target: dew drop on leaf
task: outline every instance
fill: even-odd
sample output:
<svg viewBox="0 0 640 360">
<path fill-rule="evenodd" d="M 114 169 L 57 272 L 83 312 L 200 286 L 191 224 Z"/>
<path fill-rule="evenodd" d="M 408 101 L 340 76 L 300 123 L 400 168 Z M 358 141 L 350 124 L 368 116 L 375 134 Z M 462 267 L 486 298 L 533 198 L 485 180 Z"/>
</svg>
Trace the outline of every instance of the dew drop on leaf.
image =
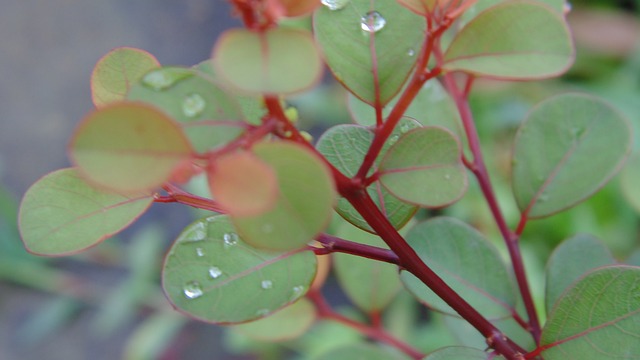
<svg viewBox="0 0 640 360">
<path fill-rule="evenodd" d="M 549 200 L 549 196 L 545 194 L 543 194 L 539 196 L 538 201 L 539 202 L 541 202 L 539 203 L 545 202 Z"/>
<path fill-rule="evenodd" d="M 273 286 L 273 282 L 270 280 L 263 280 L 261 283 L 261 288 L 267 290 L 267 289 L 271 289 Z"/>
<path fill-rule="evenodd" d="M 142 81 L 141 79 L 142 84 L 152 89 L 157 91 L 161 91 L 172 87 L 176 82 L 192 75 L 188 72 L 186 72 L 182 69 L 161 68 L 161 69 L 152 70 L 152 71 L 143 76 Z"/>
<path fill-rule="evenodd" d="M 206 232 L 205 227 L 203 223 L 198 223 L 194 228 L 189 239 L 191 241 L 201 241 L 205 239 L 206 237 Z"/>
<path fill-rule="evenodd" d="M 451 179 L 451 175 L 449 174 L 445 174 L 444 178 L 447 180 L 450 180 Z"/>
<path fill-rule="evenodd" d="M 321 3 L 328 8 L 328 9 L 333 11 L 342 9 L 351 1 L 349 0 L 322 0 Z"/>
<path fill-rule="evenodd" d="M 239 238 L 237 234 L 233 232 L 229 232 L 231 233 L 225 233 L 223 236 L 224 245 L 225 247 L 232 246 L 237 244 L 239 240 Z"/>
<path fill-rule="evenodd" d="M 398 135 L 394 135 L 389 138 L 389 144 L 391 145 L 395 144 L 398 141 L 399 137 Z"/>
<path fill-rule="evenodd" d="M 192 93 L 185 96 L 182 103 L 182 111 L 185 116 L 193 118 L 201 114 L 204 110 L 206 106 L 206 102 L 204 98 L 199 94 L 195 93 Z"/>
<path fill-rule="evenodd" d="M 294 286 L 292 290 L 293 294 L 292 295 L 292 300 L 294 300 L 300 298 L 303 294 L 305 290 L 305 287 L 301 285 L 299 286 Z"/>
<path fill-rule="evenodd" d="M 271 312 L 267 309 L 261 309 L 256 312 L 256 314 L 259 316 L 265 316 L 269 314 Z"/>
<path fill-rule="evenodd" d="M 183 291 L 184 295 L 189 299 L 194 299 L 199 297 L 203 295 L 203 291 L 199 283 L 197 282 L 193 281 L 185 284 Z"/>
<path fill-rule="evenodd" d="M 386 24 L 386 20 L 379 12 L 375 11 L 371 11 L 361 18 L 361 29 L 367 32 L 372 33 L 378 32 L 384 28 Z"/>
<path fill-rule="evenodd" d="M 215 279 L 221 276 L 222 275 L 222 271 L 217 267 L 214 266 L 210 267 L 208 272 L 210 277 L 214 279 Z"/>
<path fill-rule="evenodd" d="M 201 257 L 205 255 L 203 254 L 205 254 L 203 249 L 201 248 L 196 248 L 196 253 L 198 257 Z"/>
<path fill-rule="evenodd" d="M 407 51 L 407 55 L 411 57 L 413 57 L 415 54 L 415 50 L 411 48 Z"/>
</svg>

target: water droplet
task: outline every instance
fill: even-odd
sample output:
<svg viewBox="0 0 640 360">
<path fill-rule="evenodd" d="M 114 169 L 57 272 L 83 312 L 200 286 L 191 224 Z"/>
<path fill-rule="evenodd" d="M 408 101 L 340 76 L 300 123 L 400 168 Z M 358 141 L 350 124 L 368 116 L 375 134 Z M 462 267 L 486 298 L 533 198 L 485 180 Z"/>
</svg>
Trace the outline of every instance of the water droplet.
<svg viewBox="0 0 640 360">
<path fill-rule="evenodd" d="M 205 253 L 203 249 L 198 247 L 197 249 L 196 247 L 196 253 L 198 257 L 200 257 L 204 256 Z"/>
<path fill-rule="evenodd" d="M 223 236 L 224 246 L 226 247 L 233 246 L 237 244 L 239 240 L 239 238 L 237 234 L 233 232 L 228 232 L 230 233 L 225 233 Z"/>
<path fill-rule="evenodd" d="M 299 286 L 294 286 L 292 289 L 292 300 L 294 300 L 300 298 L 303 294 L 305 290 L 305 287 L 301 285 Z"/>
<path fill-rule="evenodd" d="M 451 175 L 449 174 L 445 174 L 444 178 L 447 180 L 450 180 L 451 179 Z"/>
<path fill-rule="evenodd" d="M 194 281 L 192 281 L 185 284 L 183 290 L 184 295 L 189 299 L 194 299 L 199 297 L 203 295 L 203 291 L 199 283 Z"/>
<path fill-rule="evenodd" d="M 206 230 L 204 225 L 202 222 L 198 222 L 193 228 L 189 238 L 189 240 L 194 241 L 201 241 L 205 239 L 206 237 Z"/>
<path fill-rule="evenodd" d="M 538 201 L 540 203 L 541 203 L 545 202 L 549 200 L 549 196 L 545 194 L 543 194 L 539 196 Z"/>
<path fill-rule="evenodd" d="M 322 0 L 321 3 L 328 8 L 328 9 L 333 11 L 342 9 L 351 1 L 349 0 Z"/>
<path fill-rule="evenodd" d="M 267 289 L 271 289 L 273 286 L 273 282 L 270 280 L 264 280 L 262 281 L 261 282 L 261 288 L 267 290 Z"/>
<path fill-rule="evenodd" d="M 214 279 L 215 279 L 221 276 L 222 275 L 222 271 L 217 267 L 214 266 L 210 267 L 208 272 L 210 277 Z"/>
<path fill-rule="evenodd" d="M 407 55 L 411 57 L 413 57 L 415 54 L 415 50 L 412 48 L 411 48 L 407 51 Z"/>
<path fill-rule="evenodd" d="M 167 89 L 171 87 L 177 82 L 192 75 L 192 74 L 189 70 L 180 68 L 161 68 L 159 69 L 153 70 L 144 75 L 141 81 L 143 85 L 149 87 L 154 90 L 159 91 Z"/>
<path fill-rule="evenodd" d="M 204 98 L 200 95 L 196 93 L 192 93 L 185 96 L 182 103 L 182 111 L 185 116 L 190 117 L 195 117 L 201 114 L 204 110 L 206 106 L 206 102 Z"/>
<path fill-rule="evenodd" d="M 404 134 L 410 130 L 411 130 L 411 126 L 407 123 L 402 123 L 400 127 L 400 132 Z"/>
<path fill-rule="evenodd" d="M 274 229 L 272 224 L 264 224 L 262 227 L 262 232 L 266 234 L 268 234 L 272 233 Z"/>
<path fill-rule="evenodd" d="M 389 144 L 391 145 L 395 144 L 398 141 L 399 137 L 398 135 L 394 135 L 389 138 Z"/>
<path fill-rule="evenodd" d="M 265 316 L 269 314 L 271 312 L 267 309 L 261 309 L 256 312 L 256 314 L 259 316 Z"/>
<path fill-rule="evenodd" d="M 379 31 L 383 29 L 386 24 L 386 20 L 379 12 L 375 11 L 371 11 L 361 18 L 361 29 L 365 31 L 370 33 L 374 33 Z"/>
</svg>

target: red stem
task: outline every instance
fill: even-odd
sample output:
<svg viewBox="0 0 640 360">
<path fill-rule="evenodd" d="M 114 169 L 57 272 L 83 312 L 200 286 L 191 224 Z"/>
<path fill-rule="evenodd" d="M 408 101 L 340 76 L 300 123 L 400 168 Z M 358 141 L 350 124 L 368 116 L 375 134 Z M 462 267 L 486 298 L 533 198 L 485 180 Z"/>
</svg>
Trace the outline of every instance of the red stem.
<svg viewBox="0 0 640 360">
<path fill-rule="evenodd" d="M 371 338 L 390 345 L 396 348 L 416 360 L 422 359 L 425 355 L 408 344 L 401 341 L 385 331 L 383 328 L 370 326 L 356 321 L 342 315 L 334 311 L 326 301 L 320 292 L 311 289 L 306 295 L 314 304 L 316 307 L 318 315 L 320 318 L 337 322 L 354 329 Z"/>
<path fill-rule="evenodd" d="M 323 233 L 317 236 L 316 240 L 322 244 L 323 248 L 318 250 L 324 250 L 324 254 L 335 252 L 340 252 L 363 257 L 392 264 L 399 265 L 399 260 L 396 254 L 389 250 L 373 246 L 358 243 L 346 240 Z"/>
<path fill-rule="evenodd" d="M 516 279 L 525 307 L 528 317 L 529 330 L 537 343 L 539 343 L 541 329 L 537 313 L 530 290 L 518 242 L 518 235 L 512 232 L 507 225 L 496 198 L 483 157 L 477 132 L 473 118 L 467 99 L 458 87 L 451 73 L 445 73 L 444 78 L 445 86 L 455 101 L 465 129 L 470 149 L 474 157 L 472 163 L 465 163 L 469 169 L 475 176 L 507 247 Z M 436 54 L 439 64 L 442 60 L 442 53 L 436 48 Z"/>
</svg>

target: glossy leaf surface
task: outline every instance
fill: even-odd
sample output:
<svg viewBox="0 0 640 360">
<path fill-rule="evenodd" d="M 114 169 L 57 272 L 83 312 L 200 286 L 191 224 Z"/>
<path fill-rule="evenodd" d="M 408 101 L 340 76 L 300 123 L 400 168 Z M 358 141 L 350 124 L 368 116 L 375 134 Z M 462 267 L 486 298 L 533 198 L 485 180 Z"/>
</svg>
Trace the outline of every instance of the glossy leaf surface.
<svg viewBox="0 0 640 360">
<path fill-rule="evenodd" d="M 336 197 L 335 186 L 329 170 L 317 155 L 300 145 L 293 143 L 278 142 L 270 143 L 265 142 L 254 146 L 252 150 L 259 159 L 272 168 L 276 175 L 278 183 L 278 197 L 274 206 L 267 212 L 251 216 L 233 216 L 232 220 L 246 241 L 254 246 L 280 250 L 300 248 L 310 242 L 329 223 Z"/>
<path fill-rule="evenodd" d="M 179 311 L 198 319 L 214 323 L 239 323 L 257 319 L 266 316 L 295 301 L 306 293 L 316 273 L 316 258 L 313 252 L 300 250 L 285 252 L 272 252 L 256 249 L 244 242 L 226 216 L 214 216 L 196 221 L 185 229 L 170 249 L 165 260 L 162 276 L 163 287 L 169 299 Z"/>
<path fill-rule="evenodd" d="M 545 300 L 547 312 L 550 312 L 555 302 L 572 283 L 589 271 L 601 266 L 616 264 L 616 262 L 606 245 L 593 236 L 586 234 L 579 234 L 561 243 L 554 251 L 548 260 L 546 272 L 546 281 Z"/>
<path fill-rule="evenodd" d="M 179 165 L 190 159 L 192 152 L 190 144 L 179 126 L 165 114 L 146 104 L 134 102 L 119 102 L 90 113 L 77 128 L 69 146 L 70 159 L 78 166 L 80 173 L 92 183 L 118 192 L 130 192 L 149 191 L 159 187 L 168 180 Z"/>
<path fill-rule="evenodd" d="M 276 203 L 279 192 L 277 178 L 274 170 L 250 152 L 243 151 L 217 157 L 208 171 L 209 187 L 214 198 L 231 216 L 247 216 L 258 215 L 271 209 Z"/>
<path fill-rule="evenodd" d="M 640 292 L 640 267 L 612 266 L 599 269 L 582 278 L 560 298 L 550 314 L 543 330 L 541 339 L 542 355 L 546 360 L 572 359 L 599 360 L 633 358 L 640 354 Z"/>
<path fill-rule="evenodd" d="M 314 15 L 314 27 L 316 40 L 322 49 L 327 63 L 337 80 L 344 84 L 347 89 L 364 101 L 370 104 L 375 104 L 376 100 L 373 70 L 377 71 L 380 87 L 380 102 L 383 106 L 392 99 L 402 87 L 414 65 L 425 35 L 425 20 L 394 1 L 378 0 L 352 0 L 339 10 L 331 10 L 327 7 L 319 8 Z M 374 21 L 376 32 L 362 30 L 369 27 L 367 21 Z M 372 56 L 372 46 L 375 50 L 375 62 Z"/>
<path fill-rule="evenodd" d="M 213 56 L 213 62 L 218 75 L 233 87 L 244 92 L 254 94 L 291 94 L 306 90 L 316 84 L 321 78 L 323 67 L 319 52 L 310 34 L 304 31 L 288 28 L 274 28 L 261 33 L 243 29 L 237 29 L 229 30 L 220 37 L 214 49 Z"/>
<path fill-rule="evenodd" d="M 24 196 L 20 208 L 19 223 L 21 235 L 26 248 L 32 253 L 55 256 L 71 254 L 95 245 L 126 227 L 143 214 L 154 200 L 148 193 L 122 195 L 96 188 L 80 177 L 76 169 L 68 168 L 48 174 L 31 186 Z"/>
<path fill-rule="evenodd" d="M 161 65 L 154 56 L 143 50 L 127 47 L 121 47 L 113 50 L 100 59 L 94 68 L 91 77 L 91 91 L 93 103 L 97 107 L 102 107 L 110 103 L 124 100 L 130 88 L 146 73 L 150 70 Z"/>
<path fill-rule="evenodd" d="M 351 177 L 356 174 L 373 139 L 373 134 L 369 129 L 354 125 L 339 125 L 331 128 L 324 133 L 316 145 L 319 152 L 324 155 L 326 159 L 345 175 Z M 413 215 L 417 209 L 415 206 L 401 201 L 384 189 L 379 182 L 375 182 L 366 189 L 376 204 L 396 228 L 401 228 Z M 370 227 L 351 205 L 347 200 L 341 197 L 338 201 L 336 211 L 349 222 L 367 231 L 371 231 Z M 402 130 L 402 123 L 382 149 L 381 154 L 385 153 L 393 141 L 398 139 Z M 418 126 L 413 122 L 407 120 L 404 124 L 407 130 Z M 372 170 L 376 170 L 380 155 L 374 165 Z"/>
<path fill-rule="evenodd" d="M 335 253 L 333 256 L 336 275 L 341 286 L 352 301 L 361 309 L 369 313 L 380 311 L 390 303 L 401 288 L 398 272 L 398 266 L 348 254 Z M 380 237 L 361 230 L 345 222 L 336 234 L 340 237 L 359 243 L 388 249 L 388 247 Z"/>
<path fill-rule="evenodd" d="M 380 163 L 379 171 L 381 184 L 394 195 L 404 201 L 425 207 L 439 207 L 447 205 L 459 199 L 464 193 L 467 187 L 466 169 L 462 163 L 460 145 L 448 130 L 437 127 L 425 127 L 407 132 L 391 147 Z"/>
<path fill-rule="evenodd" d="M 512 174 L 513 187 L 517 203 L 521 211 L 529 218 L 541 218 L 571 207 L 592 195 L 620 170 L 631 148 L 631 134 L 627 121 L 617 112 L 601 100 L 590 96 L 577 94 L 565 94 L 547 100 L 535 107 L 517 132 L 515 139 Z"/>
<path fill-rule="evenodd" d="M 440 217 L 429 220 L 414 226 L 405 237 L 407 241 L 425 263 L 429 265 L 445 282 L 484 316 L 491 320 L 510 317 L 516 302 L 516 292 L 511 278 L 495 247 L 490 243 L 477 231 L 464 223 L 453 218 Z M 404 284 L 419 300 L 435 310 L 449 314 L 458 314 L 411 273 L 403 271 L 400 276 Z"/>
<path fill-rule="evenodd" d="M 554 77 L 566 71 L 574 60 L 574 49 L 568 28 L 561 14 L 538 2 L 525 0 L 506 2 L 490 8 L 480 14 L 471 21 L 457 34 L 444 55 L 444 69 L 450 71 L 465 71 L 476 75 L 502 79 L 522 80 Z"/>
<path fill-rule="evenodd" d="M 242 324 L 236 325 L 234 329 L 251 338 L 261 341 L 283 341 L 296 338 L 304 334 L 314 322 L 316 318 L 315 307 L 309 300 L 304 298 L 265 318 Z"/>
<path fill-rule="evenodd" d="M 127 96 L 128 100 L 141 101 L 154 105 L 179 122 L 196 151 L 203 152 L 221 146 L 240 135 L 244 129 L 243 114 L 235 98 L 222 90 L 212 78 L 202 72 L 186 68 L 169 66 L 153 70 L 145 74 L 137 84 L 133 85 Z"/>
</svg>

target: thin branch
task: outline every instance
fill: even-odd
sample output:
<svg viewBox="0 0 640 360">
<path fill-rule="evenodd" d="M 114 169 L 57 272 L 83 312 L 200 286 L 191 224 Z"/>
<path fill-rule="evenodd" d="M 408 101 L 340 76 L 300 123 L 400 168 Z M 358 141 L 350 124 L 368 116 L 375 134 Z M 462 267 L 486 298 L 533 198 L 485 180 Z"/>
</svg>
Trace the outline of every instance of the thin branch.
<svg viewBox="0 0 640 360">
<path fill-rule="evenodd" d="M 373 246 L 358 243 L 350 241 L 326 234 L 320 234 L 315 239 L 323 245 L 322 250 L 325 250 L 325 253 L 340 252 L 363 257 L 396 265 L 400 265 L 400 261 L 395 253 L 390 250 Z"/>
<path fill-rule="evenodd" d="M 390 334 L 380 327 L 375 327 L 362 323 L 356 321 L 342 315 L 334 311 L 326 301 L 320 292 L 311 289 L 306 295 L 314 304 L 317 310 L 318 316 L 322 319 L 334 321 L 354 329 L 370 338 L 387 344 L 396 348 L 412 358 L 417 360 L 422 359 L 425 355 L 408 344 L 403 342 Z"/>
</svg>

